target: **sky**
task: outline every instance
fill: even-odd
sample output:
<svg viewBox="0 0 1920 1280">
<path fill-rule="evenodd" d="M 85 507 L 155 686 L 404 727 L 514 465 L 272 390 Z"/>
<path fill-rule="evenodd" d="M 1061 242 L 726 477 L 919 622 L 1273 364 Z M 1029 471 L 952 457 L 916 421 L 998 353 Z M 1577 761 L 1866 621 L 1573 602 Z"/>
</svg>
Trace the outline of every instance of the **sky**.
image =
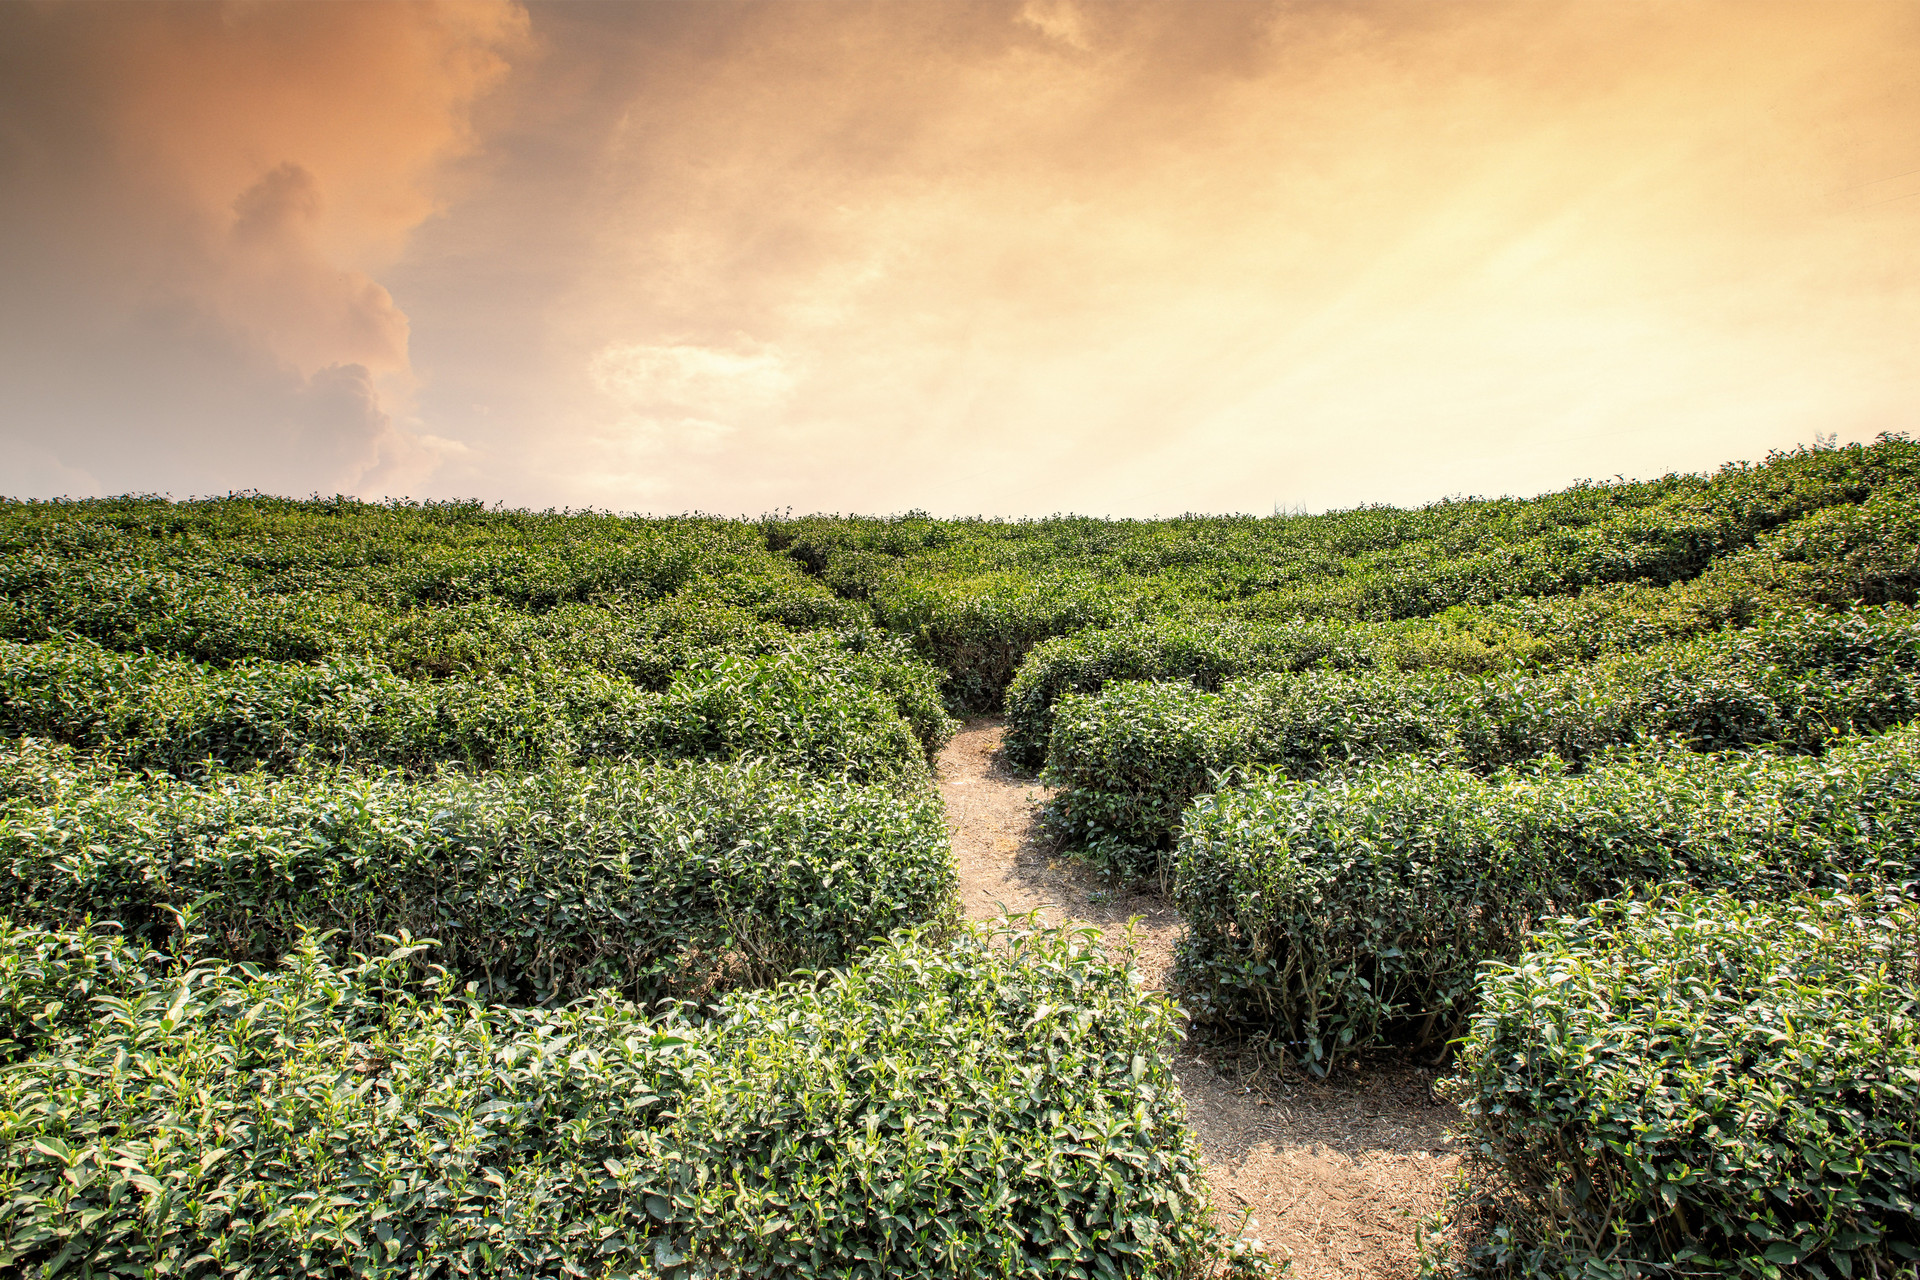
<svg viewBox="0 0 1920 1280">
<path fill-rule="evenodd" d="M 0 495 L 342 493 L 639 511 L 1140 515 L 1305 510 L 1551 490 L 1579 480 L 1703 470 L 1830 436 L 1844 442 L 1920 427 L 1920 2 L 1620 0 L 1092 3 L 1088 0 L 577 4 L 25 3 L 0 14 Z"/>
</svg>

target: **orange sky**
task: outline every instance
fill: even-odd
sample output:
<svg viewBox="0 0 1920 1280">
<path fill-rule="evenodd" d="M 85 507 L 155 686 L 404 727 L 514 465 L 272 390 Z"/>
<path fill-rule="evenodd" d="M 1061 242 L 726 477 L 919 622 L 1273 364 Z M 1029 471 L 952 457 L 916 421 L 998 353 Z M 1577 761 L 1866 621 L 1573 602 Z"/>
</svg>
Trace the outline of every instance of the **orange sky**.
<svg viewBox="0 0 1920 1280">
<path fill-rule="evenodd" d="M 11 4 L 0 16 L 0 494 L 326 490 L 645 510 L 1164 514 L 1536 492 L 1584 477 L 1702 468 L 1835 433 L 1845 441 L 1920 423 L 1920 3 L 1100 4 L 1045 0 L 963 5 L 802 3 L 653 5 Z"/>
</svg>

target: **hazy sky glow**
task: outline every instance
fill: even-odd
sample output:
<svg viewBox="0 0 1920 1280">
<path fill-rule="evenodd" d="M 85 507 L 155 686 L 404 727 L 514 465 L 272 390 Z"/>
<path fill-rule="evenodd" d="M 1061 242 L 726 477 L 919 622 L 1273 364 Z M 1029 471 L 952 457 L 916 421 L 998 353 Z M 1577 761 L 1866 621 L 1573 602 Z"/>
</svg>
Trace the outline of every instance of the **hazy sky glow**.
<svg viewBox="0 0 1920 1280">
<path fill-rule="evenodd" d="M 1843 441 L 1920 425 L 1920 3 L 1890 3 L 1106 3 L 808 3 L 10 5 L 0 13 L 0 494 L 339 490 L 644 510 L 1164 514 L 1534 492 L 1584 477 L 1699 469 L 1836 432 Z"/>
</svg>

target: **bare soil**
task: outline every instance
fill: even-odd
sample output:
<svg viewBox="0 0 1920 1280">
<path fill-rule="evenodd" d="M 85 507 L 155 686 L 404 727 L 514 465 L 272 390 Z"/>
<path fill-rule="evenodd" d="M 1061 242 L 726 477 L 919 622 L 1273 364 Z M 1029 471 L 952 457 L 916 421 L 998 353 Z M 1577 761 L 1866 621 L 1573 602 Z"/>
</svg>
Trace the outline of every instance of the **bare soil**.
<svg viewBox="0 0 1920 1280">
<path fill-rule="evenodd" d="M 1276 1260 L 1290 1260 L 1297 1280 L 1343 1277 L 1403 1278 L 1416 1274 L 1413 1222 L 1437 1209 L 1459 1163 L 1448 1136 L 1456 1111 L 1432 1098 L 1433 1070 L 1402 1063 L 1384 1063 L 1328 1084 L 1291 1072 L 1243 1071 L 1238 1060 L 1212 1061 L 1206 1046 L 1191 1047 L 1176 1059 L 1176 1070 L 1222 1220 L 1265 1242 Z M 1046 921 L 1092 923 L 1116 943 L 1129 918 L 1141 918 L 1134 939 L 1135 961 L 1150 986 L 1165 990 L 1182 921 L 1172 905 L 1153 892 L 1115 891 L 1098 873 L 1053 851 L 1037 825 L 1038 810 L 1045 797 L 1038 782 L 1009 768 L 999 749 L 1003 726 L 995 719 L 968 721 L 940 756 L 939 781 L 947 806 L 965 913 L 972 918 L 1037 911 Z"/>
</svg>

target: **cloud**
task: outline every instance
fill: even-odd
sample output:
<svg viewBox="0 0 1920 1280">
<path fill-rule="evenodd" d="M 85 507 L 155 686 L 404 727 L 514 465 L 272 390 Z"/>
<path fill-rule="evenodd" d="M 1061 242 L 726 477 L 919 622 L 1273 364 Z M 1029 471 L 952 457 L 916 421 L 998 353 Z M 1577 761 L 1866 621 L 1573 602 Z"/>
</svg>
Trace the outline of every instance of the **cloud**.
<svg viewBox="0 0 1920 1280">
<path fill-rule="evenodd" d="M 1085 52 L 1089 47 L 1085 18 L 1077 6 L 1069 0 L 1027 0 L 1020 10 L 1019 20 L 1032 26 L 1051 38 Z"/>
<path fill-rule="evenodd" d="M 1032 0 L 896 5 L 714 2 L 697 5 L 0 6 L 0 431 L 116 488 L 404 486 L 529 503 L 760 509 L 1145 512 L 1419 500 L 1454 491 L 1535 491 L 1584 475 L 1702 467 L 1837 430 L 1847 439 L 1908 425 L 1920 385 L 1920 203 L 1900 176 L 1920 164 L 1920 16 L 1905 3 L 1429 4 L 1418 0 L 1190 5 Z"/>
<path fill-rule="evenodd" d="M 788 404 L 797 380 L 788 360 L 776 349 L 762 346 L 733 349 L 686 344 L 610 343 L 593 357 L 587 370 L 592 383 L 621 413 L 612 437 L 624 437 L 615 447 L 635 456 L 673 450 L 709 455 L 719 450 L 726 438 Z"/>
<path fill-rule="evenodd" d="M 1662 6 L 1082 5 L 1033 1 L 971 7 L 770 6 L 691 16 L 628 47 L 598 42 L 601 90 L 624 125 L 604 132 L 570 289 L 559 295 L 553 338 L 600 372 L 570 409 L 582 447 L 550 451 L 541 482 L 609 497 L 597 441 L 613 438 L 602 353 L 755 343 L 806 369 L 773 412 L 702 411 L 708 420 L 746 424 L 710 458 L 656 459 L 648 483 L 694 503 L 971 511 L 1265 509 L 1278 498 L 1330 503 L 1553 487 L 1582 474 L 1708 466 L 1834 429 L 1856 436 L 1891 425 L 1920 388 L 1920 357 L 1903 337 L 1920 311 L 1920 201 L 1853 210 L 1825 193 L 1915 164 L 1920 97 L 1903 69 L 1920 48 L 1911 7 L 1688 4 Z M 636 364 L 638 385 L 679 378 L 657 353 Z M 587 36 L 551 27 L 556 58 Z"/>
<path fill-rule="evenodd" d="M 321 474 L 343 476 L 345 491 L 375 490 L 388 493 L 403 492 L 429 477 L 443 458 L 467 453 L 464 443 L 399 430 L 382 406 L 370 372 L 364 365 L 334 364 L 315 372 L 297 392 L 294 442 L 300 456 Z"/>
<path fill-rule="evenodd" d="M 611 343 L 594 357 L 589 372 L 597 388 L 630 407 L 670 406 L 725 417 L 783 403 L 794 388 L 795 377 L 786 358 L 776 349 L 727 350 L 688 344 L 659 345 Z"/>
<path fill-rule="evenodd" d="M 407 407 L 417 387 L 407 316 L 381 281 L 422 222 L 443 206 L 438 190 L 447 162 L 472 148 L 471 108 L 501 77 L 524 38 L 525 14 L 512 4 L 277 5 L 10 6 L 0 17 L 0 265 L 14 285 L 0 317 L 0 437 L 59 437 L 106 487 L 152 488 L 151 475 L 177 476 L 192 489 L 259 486 L 311 491 L 426 477 L 447 451 L 413 429 Z M 0 491 L 37 492 L 44 476 L 0 462 Z"/>
<path fill-rule="evenodd" d="M 233 206 L 234 220 L 225 245 L 218 246 L 199 280 L 228 322 L 259 335 L 275 356 L 298 369 L 313 370 L 346 360 L 387 373 L 408 373 L 409 323 L 387 290 L 366 274 L 330 261 L 316 240 L 324 211 L 324 198 L 314 174 L 295 162 L 275 166 L 239 195 Z"/>
</svg>

